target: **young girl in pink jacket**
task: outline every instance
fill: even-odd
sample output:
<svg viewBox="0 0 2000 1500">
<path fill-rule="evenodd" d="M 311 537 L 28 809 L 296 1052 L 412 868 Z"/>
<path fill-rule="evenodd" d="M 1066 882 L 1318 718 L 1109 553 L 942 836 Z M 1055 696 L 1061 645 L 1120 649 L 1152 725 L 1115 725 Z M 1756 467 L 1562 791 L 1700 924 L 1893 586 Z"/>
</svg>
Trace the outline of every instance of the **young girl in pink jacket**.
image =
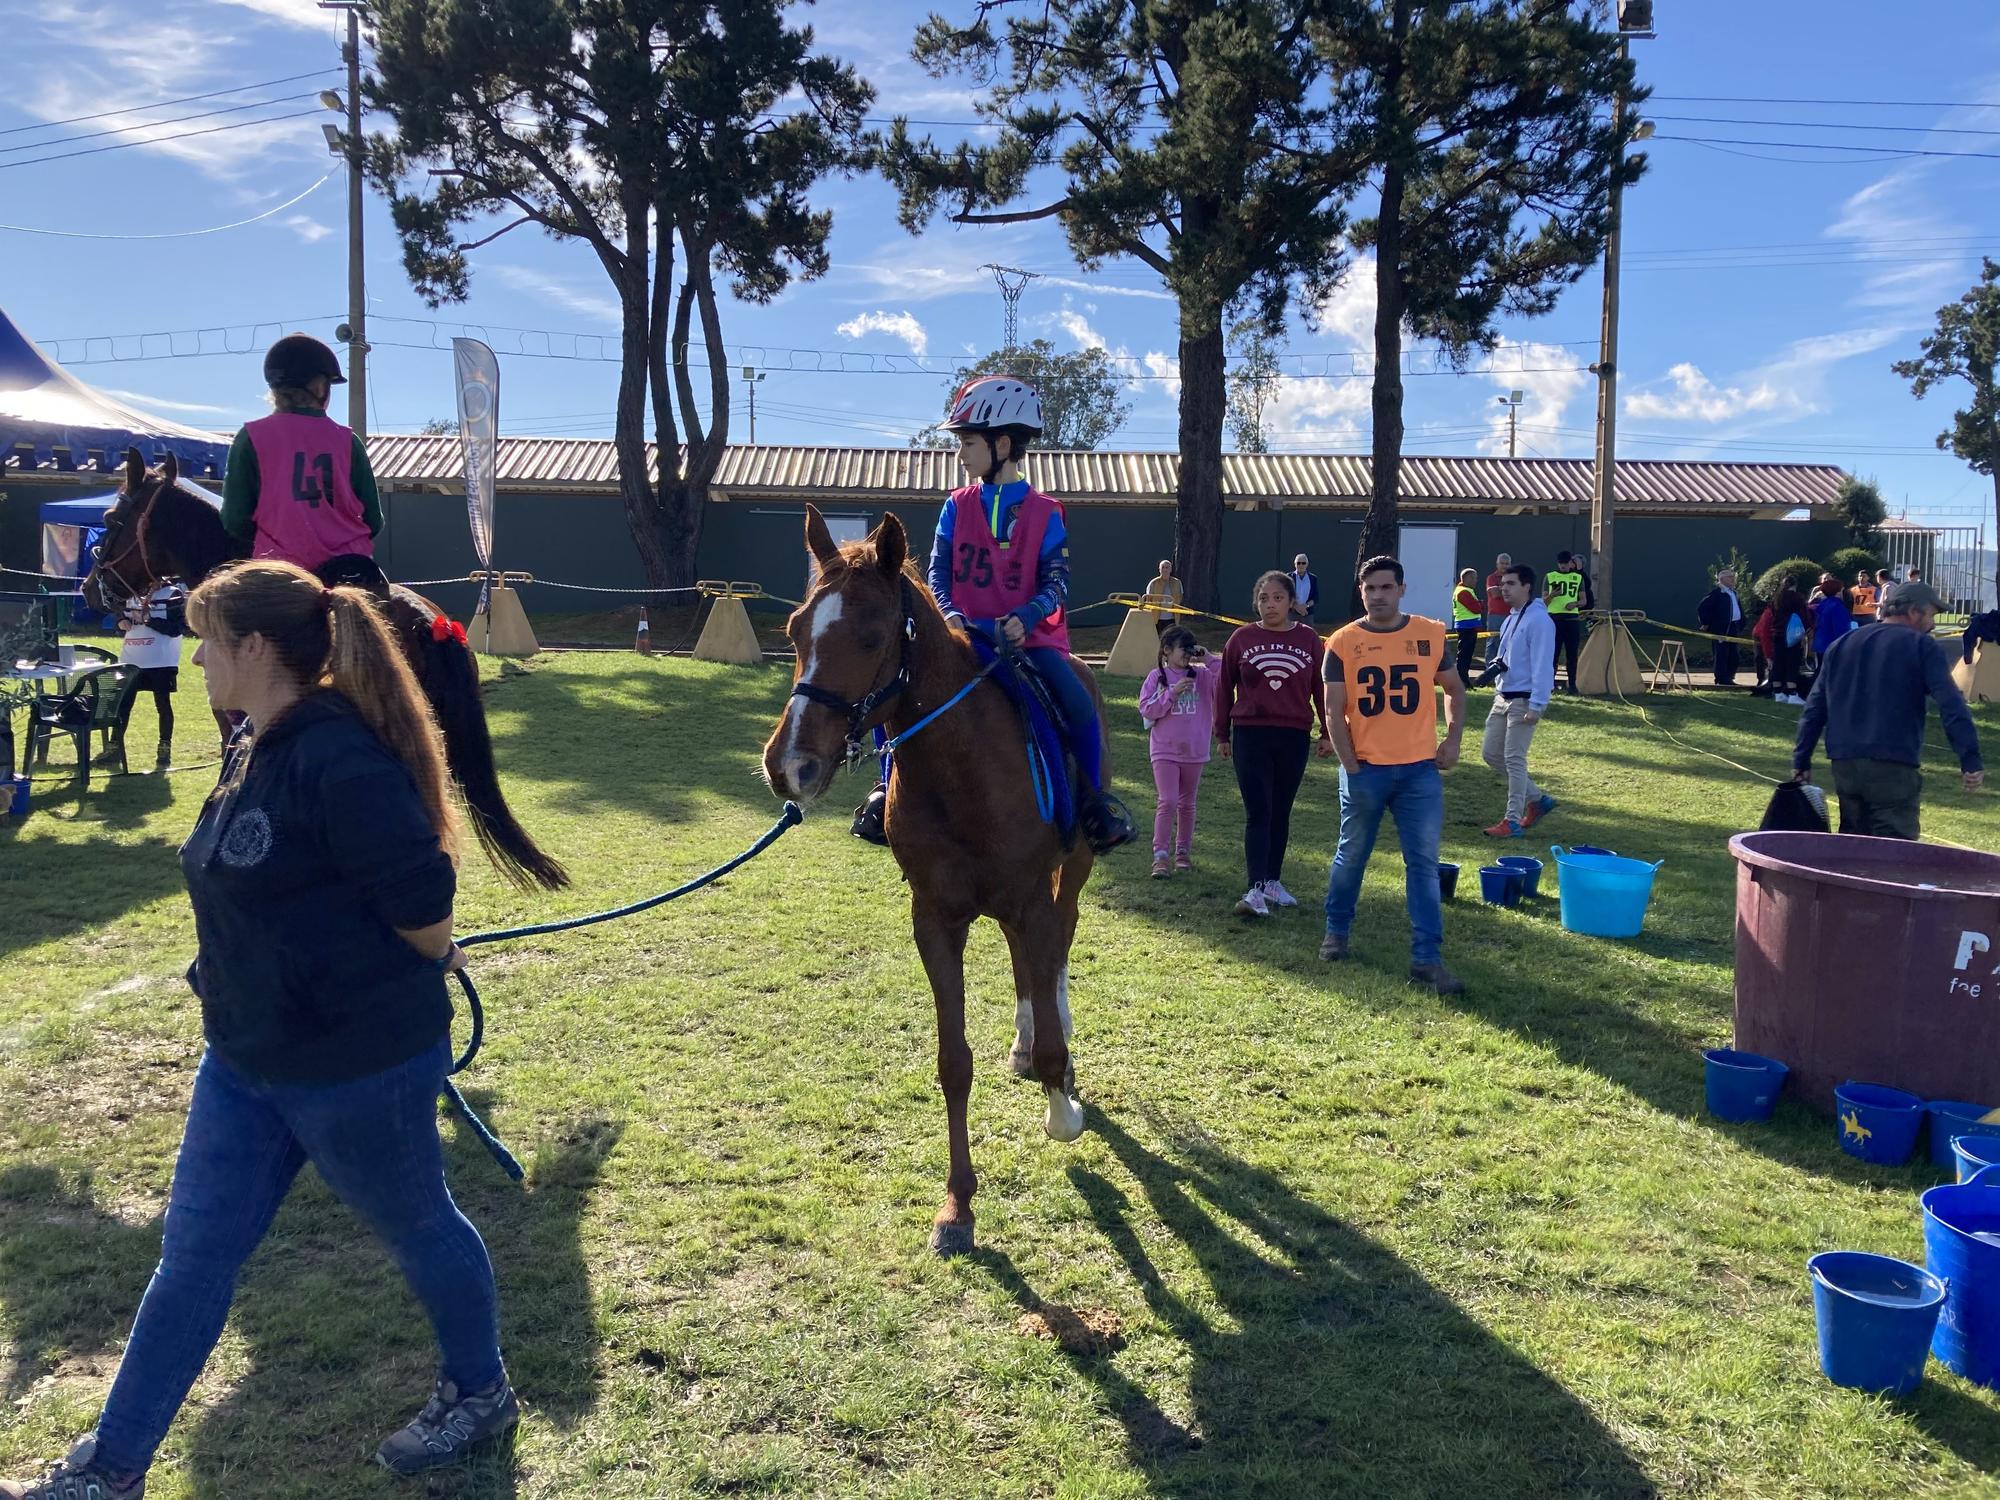
<svg viewBox="0 0 2000 1500">
<path fill-rule="evenodd" d="M 1168 878 L 1171 869 L 1191 870 L 1191 845 L 1196 813 L 1196 797 L 1203 767 L 1210 758 L 1219 674 L 1189 630 L 1175 626 L 1161 634 L 1159 667 L 1147 677 L 1142 689 L 1139 711 L 1150 726 L 1150 756 L 1158 797 L 1154 824 L 1152 878 Z"/>
</svg>

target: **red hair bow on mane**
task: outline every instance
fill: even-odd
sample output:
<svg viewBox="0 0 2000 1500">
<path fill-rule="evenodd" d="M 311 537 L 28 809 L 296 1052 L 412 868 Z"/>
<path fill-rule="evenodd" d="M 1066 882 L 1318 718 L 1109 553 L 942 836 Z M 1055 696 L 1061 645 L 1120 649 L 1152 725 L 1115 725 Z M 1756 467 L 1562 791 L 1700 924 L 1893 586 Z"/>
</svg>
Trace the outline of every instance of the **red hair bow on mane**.
<svg viewBox="0 0 2000 1500">
<path fill-rule="evenodd" d="M 432 620 L 431 629 L 433 640 L 440 643 L 454 639 L 459 645 L 466 645 L 468 639 L 465 627 L 446 616 L 441 614 Z"/>
</svg>

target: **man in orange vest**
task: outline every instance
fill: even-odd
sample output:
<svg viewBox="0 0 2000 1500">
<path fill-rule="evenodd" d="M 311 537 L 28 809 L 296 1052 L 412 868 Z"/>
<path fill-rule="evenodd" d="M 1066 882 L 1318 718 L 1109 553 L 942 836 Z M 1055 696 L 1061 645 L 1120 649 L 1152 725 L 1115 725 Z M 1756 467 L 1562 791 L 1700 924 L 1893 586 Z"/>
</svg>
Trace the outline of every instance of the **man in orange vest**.
<svg viewBox="0 0 2000 1500">
<path fill-rule="evenodd" d="M 1858 622 L 1872 621 L 1877 615 L 1877 593 L 1869 569 L 1863 568 L 1857 571 L 1851 595 L 1851 613 Z"/>
</svg>

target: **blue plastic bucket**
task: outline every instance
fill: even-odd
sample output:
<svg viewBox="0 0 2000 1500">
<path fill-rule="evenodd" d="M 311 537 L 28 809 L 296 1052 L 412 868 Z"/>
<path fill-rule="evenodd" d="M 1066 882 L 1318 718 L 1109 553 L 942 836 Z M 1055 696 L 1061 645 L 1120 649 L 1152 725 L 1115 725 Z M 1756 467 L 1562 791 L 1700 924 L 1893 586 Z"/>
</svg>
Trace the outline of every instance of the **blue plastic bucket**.
<svg viewBox="0 0 2000 1500">
<path fill-rule="evenodd" d="M 1961 1184 L 1970 1183 L 1973 1177 L 1986 1166 L 2000 1164 L 2000 1133 L 1968 1133 L 1955 1136 L 1951 1141 L 1956 1169 L 1956 1181 Z"/>
<path fill-rule="evenodd" d="M 1934 1273 L 1895 1258 L 1857 1251 L 1828 1251 L 1814 1256 L 1807 1262 L 1813 1290 L 1821 1367 L 1828 1379 L 1839 1386 L 1892 1394 L 1906 1394 L 1918 1387 L 1948 1293 L 1946 1284 Z"/>
<path fill-rule="evenodd" d="M 1489 904 L 1512 907 L 1520 901 L 1522 889 L 1521 873 L 1500 864 L 1480 867 L 1481 897 Z"/>
<path fill-rule="evenodd" d="M 1985 1116 L 1993 1112 L 1992 1106 L 1963 1101 L 1938 1100 L 1926 1102 L 1925 1108 L 1929 1127 L 1929 1152 L 1932 1163 L 1945 1167 L 1956 1166 L 1951 1141 L 1955 1135 L 1977 1133 Z"/>
<path fill-rule="evenodd" d="M 6 811 L 13 816 L 24 816 L 29 812 L 30 780 L 28 776 L 16 773 L 12 778 L 11 782 L 6 788 Z"/>
<path fill-rule="evenodd" d="M 1790 1068 L 1786 1064 L 1771 1058 L 1727 1048 L 1714 1048 L 1704 1051 L 1706 1067 L 1706 1107 L 1711 1115 L 1731 1122 L 1756 1122 L 1770 1119 Z"/>
<path fill-rule="evenodd" d="M 1576 855 L 1586 855 L 1616 857 L 1616 851 L 1591 845 L 1580 844 L 1570 846 L 1569 853 Z"/>
<path fill-rule="evenodd" d="M 1460 869 L 1459 864 L 1440 861 L 1438 865 L 1441 901 L 1454 901 Z"/>
<path fill-rule="evenodd" d="M 2000 1389 L 2000 1190 L 2000 1167 L 1986 1167 L 1967 1184 L 1935 1186 L 1921 1194 L 1927 1269 L 1947 1284 L 1947 1295 L 1930 1348 L 1937 1359 L 1953 1372 L 1982 1385 Z"/>
<path fill-rule="evenodd" d="M 1849 1080 L 1835 1088 L 1837 1122 L 1841 1149 L 1850 1155 L 1875 1164 L 1900 1165 L 1908 1161 L 1915 1148 L 1918 1133 L 1925 1118 L 1921 1097 L 1887 1086 Z"/>
<path fill-rule="evenodd" d="M 1558 870 L 1561 926 L 1568 931 L 1601 937 L 1626 938 L 1640 934 L 1656 875 L 1662 861 L 1653 863 L 1611 855 L 1582 854 L 1552 845 Z"/>
<path fill-rule="evenodd" d="M 1540 859 L 1527 856 L 1502 856 L 1495 861 L 1498 865 L 1521 872 L 1523 879 L 1523 895 L 1529 899 L 1538 896 L 1539 880 L 1544 867 Z"/>
</svg>

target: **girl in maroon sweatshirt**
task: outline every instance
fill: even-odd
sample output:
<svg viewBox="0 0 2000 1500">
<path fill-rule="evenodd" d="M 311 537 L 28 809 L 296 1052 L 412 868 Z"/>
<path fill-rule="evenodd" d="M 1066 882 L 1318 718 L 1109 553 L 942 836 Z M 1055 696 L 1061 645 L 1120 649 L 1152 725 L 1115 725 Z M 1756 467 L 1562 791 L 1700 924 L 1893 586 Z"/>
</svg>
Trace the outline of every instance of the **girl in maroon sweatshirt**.
<svg viewBox="0 0 2000 1500">
<path fill-rule="evenodd" d="M 1312 627 L 1288 616 L 1294 590 L 1289 573 L 1275 570 L 1260 576 L 1252 599 L 1257 622 L 1237 629 L 1224 648 L 1216 716 L 1220 753 L 1234 765 L 1245 810 L 1244 850 L 1249 885 L 1234 907 L 1242 915 L 1266 917 L 1272 906 L 1295 907 L 1298 903 L 1281 882 L 1291 810 L 1305 770 L 1315 722 L 1318 728 L 1317 754 L 1324 759 L 1334 753 L 1326 723 L 1321 675 L 1324 647 Z"/>
</svg>

